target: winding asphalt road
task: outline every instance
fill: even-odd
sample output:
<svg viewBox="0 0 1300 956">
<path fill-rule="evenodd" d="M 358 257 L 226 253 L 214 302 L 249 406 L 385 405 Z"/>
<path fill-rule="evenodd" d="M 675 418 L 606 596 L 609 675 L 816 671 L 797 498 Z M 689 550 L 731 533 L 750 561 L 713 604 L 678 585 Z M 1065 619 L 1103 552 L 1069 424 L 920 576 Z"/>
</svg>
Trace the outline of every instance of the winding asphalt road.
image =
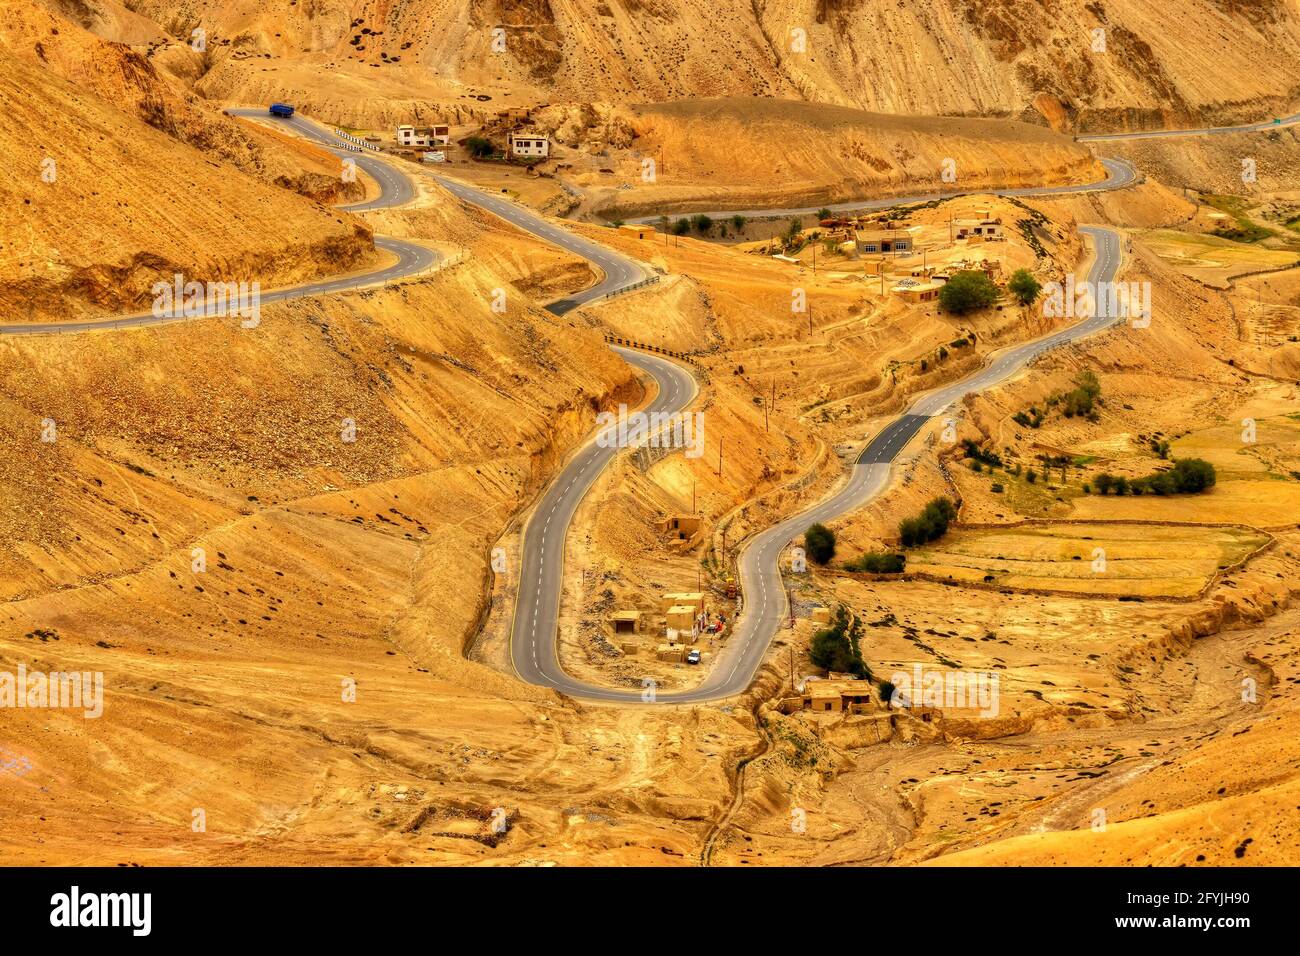
<svg viewBox="0 0 1300 956">
<path fill-rule="evenodd" d="M 1106 299 L 1100 296 L 1096 314 L 1048 336 L 992 354 L 983 368 L 960 381 L 916 398 L 908 410 L 886 425 L 862 451 L 837 491 L 821 502 L 757 534 L 744 549 L 738 563 L 744 605 L 733 632 L 703 684 L 688 691 L 656 693 L 655 703 L 692 704 L 727 698 L 742 693 L 752 681 L 779 626 L 788 616 L 788 601 L 779 566 L 779 554 L 812 523 L 829 521 L 863 506 L 885 487 L 892 463 L 921 428 L 967 394 L 987 389 L 1014 375 L 1029 362 L 1050 349 L 1100 331 L 1124 317 L 1106 313 Z M 583 699 L 626 703 L 641 702 L 641 692 L 591 685 L 566 675 L 556 656 L 556 635 L 565 530 L 598 469 L 614 455 L 614 450 L 597 448 L 594 442 L 584 447 L 543 497 L 525 529 L 521 588 L 512 633 L 512 656 L 517 673 L 525 679 Z M 660 381 L 661 391 L 652 408 L 672 412 L 686 406 L 695 395 L 683 368 L 656 357 L 644 367 Z M 1094 240 L 1095 254 L 1088 278 L 1091 282 L 1114 281 L 1121 263 L 1121 238 L 1117 231 L 1101 227 L 1080 227 Z"/>
<path fill-rule="evenodd" d="M 1056 195 L 1124 188 L 1137 181 L 1136 171 L 1128 161 L 1115 158 L 1100 158 L 1108 177 L 1096 183 L 1059 187 L 1026 187 L 997 190 L 984 189 L 967 191 L 939 191 L 911 197 L 853 201 L 809 207 L 783 209 L 717 210 L 704 213 L 712 219 L 722 219 L 738 214 L 750 219 L 770 218 L 776 216 L 807 216 L 826 208 L 835 213 L 842 213 L 877 210 L 895 206 L 969 195 L 992 194 L 1005 197 L 1026 197 Z M 1300 123 L 1300 113 L 1275 120 L 1230 127 L 1143 131 L 1124 133 L 1076 136 L 1078 142 L 1102 142 L 1259 132 L 1283 128 Z M 635 223 L 655 223 L 660 216 L 647 216 L 628 221 Z"/>
<path fill-rule="evenodd" d="M 462 200 L 492 213 L 521 229 L 577 255 L 598 266 L 604 276 L 596 285 L 546 306 L 547 310 L 558 316 L 579 306 L 630 287 L 648 278 L 646 270 L 635 261 L 618 253 L 607 247 L 553 224 L 544 218 L 509 200 L 440 175 L 433 175 L 434 180 Z"/>
<path fill-rule="evenodd" d="M 1037 340 L 991 355 L 985 367 L 963 380 L 918 398 L 867 445 L 836 492 L 822 502 L 756 535 L 743 550 L 738 563 L 744 606 L 732 634 L 703 684 L 691 690 L 654 694 L 655 703 L 692 704 L 734 697 L 748 688 L 789 606 L 777 560 L 786 546 L 813 522 L 826 522 L 865 504 L 885 486 L 891 464 L 911 438 L 930 420 L 968 393 L 985 389 L 1013 375 L 1035 357 L 1060 344 L 1092 334 L 1120 319 L 1106 314 L 1101 301 L 1098 314 Z M 617 453 L 617 449 L 600 447 L 594 439 L 582 448 L 544 493 L 524 529 L 519 590 L 511 632 L 511 657 L 519 677 L 581 699 L 625 703 L 644 702 L 643 692 L 590 684 L 567 675 L 559 663 L 557 649 L 565 534 L 580 503 L 602 467 Z M 648 411 L 677 412 L 687 407 L 696 395 L 694 380 L 681 366 L 657 357 L 616 349 L 623 357 L 656 379 L 660 391 Z M 1002 195 L 1050 195 L 1122 188 L 1137 181 L 1135 170 L 1125 162 L 1106 159 L 1107 178 L 1095 184 L 1060 187 L 1037 187 L 1005 191 Z M 1115 280 L 1121 261 L 1119 233 L 1102 227 L 1082 227 L 1094 239 L 1095 259 L 1088 276 L 1092 282 Z M 501 200 L 492 210 L 533 233 L 524 217 L 533 215 Z M 931 197 L 910 197 L 842 205 L 845 209 L 878 208 L 921 201 Z M 581 255 L 580 248 L 564 245 Z"/>
<path fill-rule="evenodd" d="M 511 632 L 511 654 L 516 673 L 530 683 L 556 687 L 569 692 L 575 683 L 582 697 L 606 697 L 604 690 L 575 682 L 560 667 L 556 652 L 557 625 L 562 587 L 563 561 L 566 533 L 579 505 L 603 468 L 623 449 L 593 440 L 578 451 L 553 481 L 526 524 L 521 552 L 520 577 Z M 661 358 L 615 347 L 614 351 L 658 381 L 658 394 L 644 410 L 648 414 L 681 410 L 697 397 L 697 381 L 684 367 Z M 624 699 L 625 695 L 613 690 L 606 699 Z"/>
<path fill-rule="evenodd" d="M 1156 138 L 1166 138 L 1258 132 L 1281 128 L 1300 123 L 1300 113 L 1290 116 L 1269 121 L 1230 127 L 1200 128 L 1177 130 L 1158 130 L 1123 133 L 1089 135 L 1076 137 L 1078 142 L 1101 142 Z"/>
<path fill-rule="evenodd" d="M 1123 314 L 1112 314 L 1106 297 L 1099 297 L 1092 315 L 1067 328 L 991 355 L 985 366 L 967 378 L 917 398 L 910 407 L 881 430 L 862 451 L 837 491 L 820 503 L 754 536 L 741 553 L 738 564 L 744 606 L 732 635 L 703 684 L 689 691 L 655 694 L 655 703 L 692 704 L 728 698 L 742 693 L 752 681 L 782 620 L 788 615 L 788 601 L 779 567 L 780 552 L 812 523 L 829 521 L 864 505 L 885 487 L 891 466 L 911 439 L 929 422 L 967 394 L 981 391 L 1009 378 L 1041 354 L 1060 345 L 1086 337 L 1126 318 Z M 642 693 L 588 684 L 567 675 L 557 661 L 557 624 L 563 560 L 563 534 L 595 472 L 612 454 L 594 454 L 594 443 L 585 447 L 543 496 L 525 531 L 521 590 L 512 632 L 511 651 L 517 673 L 525 679 L 582 699 L 627 703 L 645 702 Z M 1049 196 L 1125 188 L 1139 179 L 1132 165 L 1122 159 L 1102 158 L 1108 176 L 1098 183 L 1056 187 L 1030 187 L 991 191 L 1003 197 Z M 658 380 L 660 388 L 655 410 L 675 411 L 685 407 L 695 395 L 686 389 L 679 365 L 618 350 Z M 1080 227 L 1093 239 L 1094 259 L 1087 278 L 1094 283 L 1115 281 L 1121 262 L 1121 237 L 1112 228 Z M 1141 132 L 1079 137 L 1084 142 L 1257 132 L 1284 127 L 1300 122 L 1300 113 L 1280 120 L 1225 128 Z M 971 194 L 967 192 L 938 192 L 917 196 L 839 203 L 827 207 L 836 212 L 870 210 Z M 749 218 L 813 214 L 822 206 L 798 209 L 720 210 L 706 214 L 716 219 L 739 213 Z M 675 408 L 665 407 L 662 400 L 680 394 L 683 403 Z M 552 558 L 545 558 L 545 539 L 549 536 Z M 653 222 L 659 218 L 651 215 L 634 221 Z"/>
<path fill-rule="evenodd" d="M 410 277 L 430 268 L 443 258 L 441 253 L 416 243 L 389 237 L 375 236 L 375 247 L 397 255 L 396 263 L 379 270 L 266 291 L 259 293 L 260 304 L 349 291 Z M 343 149 L 339 138 L 298 116 L 287 119 L 270 119 L 265 110 L 233 109 L 229 113 L 289 126 L 299 133 L 328 147 L 337 155 L 355 160 L 358 167 L 373 177 L 381 189 L 373 199 L 337 208 L 351 213 L 405 205 L 415 197 L 415 188 L 412 181 L 389 163 L 362 152 L 356 153 Z M 158 315 L 148 312 L 110 318 L 76 322 L 0 324 L 0 335 L 65 334 L 151 326 L 232 314 L 226 311 L 206 311 L 199 315 Z"/>
<path fill-rule="evenodd" d="M 709 211 L 704 214 L 714 219 L 724 219 L 738 214 L 750 219 L 812 215 L 824 208 L 836 213 L 869 211 L 971 195 L 996 195 L 1006 197 L 1031 197 L 1102 191 L 1129 187 L 1138 180 L 1137 173 L 1131 164 L 1121 159 L 1101 158 L 1101 162 L 1107 173 L 1105 178 L 1096 182 L 1056 187 L 1021 187 L 998 190 L 987 189 L 940 191 L 905 197 L 892 197 L 870 200 L 858 200 L 812 207 L 738 210 L 734 209 Z M 648 216 L 628 221 L 646 224 L 658 222 L 661 216 Z"/>
<path fill-rule="evenodd" d="M 834 495 L 756 535 L 740 555 L 739 570 L 745 606 L 732 635 L 707 678 L 697 689 L 656 695 L 656 702 L 690 704 L 732 697 L 747 689 L 789 607 L 777 562 L 782 550 L 812 522 L 828 521 L 861 506 L 885 486 L 891 464 L 923 425 L 968 393 L 985 389 L 1011 376 L 1043 352 L 1121 321 L 1123 316 L 1106 314 L 1103 298 L 1095 315 L 1046 337 L 994 354 L 982 369 L 961 381 L 920 397 L 867 445 Z M 524 530 L 520 584 L 511 635 L 511 655 L 520 678 L 581 698 L 628 703 L 642 701 L 641 693 L 586 684 L 565 674 L 557 658 L 557 624 L 562 583 L 564 537 L 579 504 L 601 470 L 619 450 L 593 440 L 580 449 L 547 488 Z M 451 179 L 426 172 L 457 197 L 594 263 L 604 274 L 595 286 L 546 307 L 559 316 L 582 304 L 634 286 L 648 277 L 640 264 L 604 246 L 556 226 L 519 205 Z M 380 185 L 378 197 L 342 208 L 356 212 L 402 205 L 415 197 L 414 183 L 394 166 L 368 153 L 344 149 L 340 138 L 299 116 L 279 121 L 356 163 Z M 399 263 L 377 272 L 316 282 L 262 294 L 263 303 L 353 289 L 413 275 L 437 262 L 438 252 L 402 240 L 376 237 L 376 245 L 397 254 Z M 659 392 L 645 411 L 674 413 L 687 407 L 697 396 L 696 380 L 681 366 L 656 356 L 615 348 L 622 357 L 655 380 Z M 0 334 L 66 333 L 150 325 L 182 319 L 144 314 L 97 321 L 40 325 L 0 325 Z M 1137 180 L 1132 166 L 1120 160 L 1103 159 L 1108 178 L 1097 183 L 1060 187 L 1033 187 L 1000 191 L 1002 196 L 1039 196 L 1122 188 Z M 1102 227 L 1082 227 L 1093 237 L 1096 255 L 1088 278 L 1094 282 L 1114 280 L 1121 262 L 1119 233 Z M 830 207 L 837 211 L 882 208 L 962 194 L 936 194 L 840 204 Z M 812 210 L 753 210 L 742 213 L 752 217 L 816 212 Z M 267 119 L 262 110 L 230 110 L 231 114 Z M 1272 123 L 1222 130 L 1226 132 L 1277 128 Z M 1141 138 L 1164 133 L 1120 134 L 1112 138 Z M 1221 131 L 1171 131 L 1169 136 Z"/>
</svg>

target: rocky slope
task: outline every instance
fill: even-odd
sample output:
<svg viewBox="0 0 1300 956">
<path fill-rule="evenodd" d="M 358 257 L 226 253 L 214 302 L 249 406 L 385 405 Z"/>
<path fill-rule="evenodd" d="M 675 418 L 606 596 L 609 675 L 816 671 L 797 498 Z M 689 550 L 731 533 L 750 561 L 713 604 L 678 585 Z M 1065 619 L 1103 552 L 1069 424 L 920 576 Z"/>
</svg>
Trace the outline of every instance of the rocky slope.
<svg viewBox="0 0 1300 956">
<path fill-rule="evenodd" d="M 367 262 L 374 252 L 370 231 L 358 221 L 241 173 L 238 168 L 214 160 L 45 70 L 13 58 L 0 57 L 0 107 L 7 119 L 0 137 L 0 155 L 12 175 L 0 182 L 0 305 L 9 322 L 148 310 L 154 283 L 178 273 L 197 281 L 259 281 L 263 289 L 349 268 Z"/>
<path fill-rule="evenodd" d="M 387 100 L 474 106 L 476 95 L 543 101 L 561 99 L 645 102 L 700 96 L 750 95 L 799 98 L 894 113 L 1032 116 L 1066 128 L 1122 127 L 1198 118 L 1256 117 L 1288 107 L 1300 92 L 1291 53 L 1300 41 L 1300 10 L 1284 0 L 1186 0 L 1154 6 L 1138 0 L 965 0 L 940 6 L 924 0 L 722 0 L 485 0 L 333 5 L 275 0 L 199 0 L 181 7 L 166 0 L 141 0 L 131 8 L 184 42 L 196 26 L 206 29 L 213 53 L 197 65 L 203 89 L 219 98 L 252 101 L 278 88 L 316 106 L 359 95 L 376 114 Z M 91 29 L 122 30 L 103 0 L 84 0 Z M 504 30 L 505 50 L 493 49 L 495 28 Z M 1105 30 L 1104 50 L 1094 50 L 1094 30 Z"/>
</svg>

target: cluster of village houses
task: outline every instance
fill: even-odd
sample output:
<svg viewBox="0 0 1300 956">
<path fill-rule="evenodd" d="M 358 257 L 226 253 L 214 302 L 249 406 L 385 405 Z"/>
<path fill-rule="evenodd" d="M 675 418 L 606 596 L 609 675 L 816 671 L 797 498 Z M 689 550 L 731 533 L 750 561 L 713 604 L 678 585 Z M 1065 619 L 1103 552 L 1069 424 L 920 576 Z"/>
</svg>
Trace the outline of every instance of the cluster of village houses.
<svg viewBox="0 0 1300 956">
<path fill-rule="evenodd" d="M 665 663 L 682 663 L 703 639 L 709 639 L 709 646 L 724 636 L 729 622 L 725 613 L 710 611 L 707 595 L 702 592 L 669 592 L 661 595 L 657 615 L 653 618 L 639 610 L 626 608 L 610 612 L 607 623 L 616 644 L 626 656 L 638 655 L 645 645 L 640 640 L 641 635 L 657 633 L 662 625 L 662 640 L 655 648 L 654 658 Z M 800 710 L 826 714 L 867 713 L 876 711 L 875 696 L 880 692 L 871 680 L 856 678 L 851 675 L 832 673 L 827 679 L 806 681 L 800 694 L 782 702 L 782 709 L 788 712 Z M 810 617 L 814 629 L 830 623 L 830 609 L 823 606 L 812 609 Z M 707 660 L 710 651 L 702 651 L 701 656 Z M 929 721 L 929 714 L 917 714 Z"/>
<path fill-rule="evenodd" d="M 445 148 L 451 144 L 450 127 L 444 123 L 430 126 L 398 125 L 395 134 L 396 144 L 400 147 L 424 150 L 423 160 L 429 162 L 444 162 L 446 158 Z M 536 131 L 512 132 L 507 134 L 507 152 L 510 157 L 525 160 L 548 158 L 550 151 L 550 138 L 548 134 Z"/>
<path fill-rule="evenodd" d="M 928 266 L 923 255 L 918 264 L 915 236 L 918 229 L 905 220 L 888 219 L 830 218 L 821 221 L 822 239 L 833 242 L 840 253 L 849 259 L 872 259 L 864 264 L 864 274 L 894 278 L 891 293 L 909 302 L 922 303 L 937 299 L 940 289 L 953 273 L 965 269 L 981 269 L 995 278 L 1001 267 L 999 261 L 983 258 L 946 263 L 942 266 Z M 1005 240 L 1002 220 L 986 213 L 979 217 L 954 219 L 949 222 L 949 240 L 952 245 L 961 242 L 967 245 Z"/>
<path fill-rule="evenodd" d="M 663 619 L 662 642 L 657 644 L 654 654 L 658 660 L 673 663 L 684 662 L 700 638 L 721 639 L 729 621 L 725 612 L 710 610 L 705 592 L 672 592 L 661 594 L 657 615 Z M 619 609 L 609 615 L 609 626 L 623 654 L 637 655 L 644 645 L 636 638 L 639 634 L 658 631 L 657 624 L 653 626 L 642 611 L 634 609 Z"/>
<path fill-rule="evenodd" d="M 995 278 L 1002 267 L 998 261 L 985 258 L 950 261 L 940 268 L 916 263 L 915 228 L 905 219 L 836 218 L 821 220 L 822 240 L 830 239 L 847 259 L 873 259 L 864 264 L 864 274 L 895 279 L 890 291 L 904 300 L 918 303 L 931 301 L 954 272 L 980 268 Z M 725 635 L 728 622 L 725 612 L 711 612 L 704 592 L 664 592 L 657 610 L 663 621 L 663 640 L 655 647 L 655 657 L 662 662 L 682 663 L 703 635 L 718 640 Z M 820 714 L 861 713 L 874 710 L 871 681 L 833 673 L 827 680 L 807 680 L 801 694 L 782 702 L 783 711 L 802 710 Z M 423 160 L 442 163 L 451 140 L 448 124 L 397 126 L 395 139 L 398 146 L 425 150 Z M 986 215 L 949 221 L 950 242 L 976 243 L 1005 241 L 1002 219 Z M 637 636 L 651 629 L 641 610 L 619 609 L 609 615 L 608 625 L 623 654 L 638 654 L 643 646 Z M 544 159 L 550 155 L 550 136 L 537 130 L 507 133 L 507 154 L 517 159 Z M 660 529 L 680 545 L 692 545 L 700 529 L 699 517 L 674 517 L 662 521 Z M 647 223 L 621 226 L 641 239 L 654 238 L 657 230 Z M 811 614 L 813 627 L 829 623 L 829 608 L 817 607 Z M 923 720 L 930 720 L 929 711 L 919 714 Z"/>
<path fill-rule="evenodd" d="M 915 235 L 920 230 L 904 220 L 875 220 L 830 218 L 819 222 L 819 240 L 833 242 L 840 253 L 849 259 L 863 261 L 863 276 L 879 277 L 882 281 L 892 281 L 889 292 L 910 303 L 923 303 L 937 299 L 940 289 L 955 272 L 969 270 L 982 270 L 997 282 L 1002 270 L 1001 261 L 983 256 L 948 260 L 941 265 L 929 265 L 916 248 Z M 982 243 L 1006 241 L 1002 220 L 986 214 L 978 217 L 954 219 L 949 222 L 949 240 L 954 247 L 959 242 L 968 247 Z M 649 224 L 624 224 L 620 229 L 640 239 L 652 239 L 657 235 L 655 227 Z M 785 256 L 776 256 L 784 261 L 795 263 L 801 261 Z"/>
</svg>

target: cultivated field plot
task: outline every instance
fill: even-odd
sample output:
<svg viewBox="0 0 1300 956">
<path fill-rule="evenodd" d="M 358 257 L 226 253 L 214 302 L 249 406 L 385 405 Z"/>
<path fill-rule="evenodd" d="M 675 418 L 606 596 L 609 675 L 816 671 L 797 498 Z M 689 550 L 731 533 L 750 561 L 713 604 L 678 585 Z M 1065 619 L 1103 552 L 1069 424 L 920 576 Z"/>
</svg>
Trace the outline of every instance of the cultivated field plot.
<svg viewBox="0 0 1300 956">
<path fill-rule="evenodd" d="M 1276 416 L 1257 420 L 1250 418 L 1217 427 L 1195 431 L 1172 442 L 1172 450 L 1174 458 L 1199 457 L 1211 462 L 1218 472 L 1219 480 L 1267 474 L 1273 477 L 1293 477 L 1292 471 L 1300 472 L 1300 416 Z M 1246 432 L 1244 421 L 1255 421 L 1253 435 Z"/>
<path fill-rule="evenodd" d="M 1248 523 L 1254 526 L 1269 528 L 1295 524 L 1300 513 L 1300 481 L 1262 478 L 1258 480 L 1222 481 L 1207 493 L 1191 495 L 1125 497 L 1092 495 L 1073 499 L 1075 516 L 1083 519 L 1179 521 L 1183 522 Z"/>
<path fill-rule="evenodd" d="M 971 529 L 951 532 L 933 546 L 915 549 L 909 556 L 907 570 L 968 582 L 982 582 L 1006 587 L 1121 596 L 1162 597 L 1186 597 L 1196 595 L 1215 571 L 1239 560 L 1269 540 L 1265 534 L 1248 529 L 1199 526 L 1168 527 L 1126 523 L 1073 524 L 1061 523 L 1002 529 Z"/>
<path fill-rule="evenodd" d="M 1218 523 L 1232 523 L 1268 528 L 1295 524 L 1300 513 L 1300 421 L 1291 416 L 1259 417 L 1252 442 L 1243 441 L 1244 425 L 1235 423 L 1197 430 L 1172 442 L 1172 458 L 1198 457 L 1207 460 L 1217 469 L 1217 484 L 1206 493 L 1194 495 L 1151 496 L 1082 496 L 1071 499 L 1076 518 L 1121 521 L 1143 520 Z"/>
<path fill-rule="evenodd" d="M 1142 240 L 1161 257 L 1191 277 L 1220 288 L 1225 288 L 1230 277 L 1255 270 L 1286 267 L 1299 258 L 1292 252 L 1266 249 L 1253 244 L 1236 242 L 1211 235 L 1198 235 L 1171 230 L 1154 230 L 1143 235 Z"/>
</svg>

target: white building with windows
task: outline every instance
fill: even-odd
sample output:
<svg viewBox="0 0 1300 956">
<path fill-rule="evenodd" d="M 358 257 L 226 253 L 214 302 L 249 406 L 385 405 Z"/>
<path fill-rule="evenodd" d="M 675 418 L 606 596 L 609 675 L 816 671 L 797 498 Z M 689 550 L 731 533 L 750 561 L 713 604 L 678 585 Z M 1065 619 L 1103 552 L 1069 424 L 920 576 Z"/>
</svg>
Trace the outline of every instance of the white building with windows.
<svg viewBox="0 0 1300 956">
<path fill-rule="evenodd" d="M 399 146 L 426 147 L 448 146 L 450 142 L 449 125 L 442 124 L 425 127 L 416 127 L 412 125 L 401 125 L 396 128 L 396 139 Z"/>
<path fill-rule="evenodd" d="M 980 218 L 962 219 L 954 219 L 953 224 L 956 239 L 963 240 L 974 238 L 995 239 L 1003 237 L 1003 225 L 1000 218 L 991 218 L 986 215 Z"/>
<path fill-rule="evenodd" d="M 523 158 L 546 158 L 549 154 L 550 143 L 548 134 L 535 133 L 509 133 L 509 147 L 511 155 Z"/>
</svg>

